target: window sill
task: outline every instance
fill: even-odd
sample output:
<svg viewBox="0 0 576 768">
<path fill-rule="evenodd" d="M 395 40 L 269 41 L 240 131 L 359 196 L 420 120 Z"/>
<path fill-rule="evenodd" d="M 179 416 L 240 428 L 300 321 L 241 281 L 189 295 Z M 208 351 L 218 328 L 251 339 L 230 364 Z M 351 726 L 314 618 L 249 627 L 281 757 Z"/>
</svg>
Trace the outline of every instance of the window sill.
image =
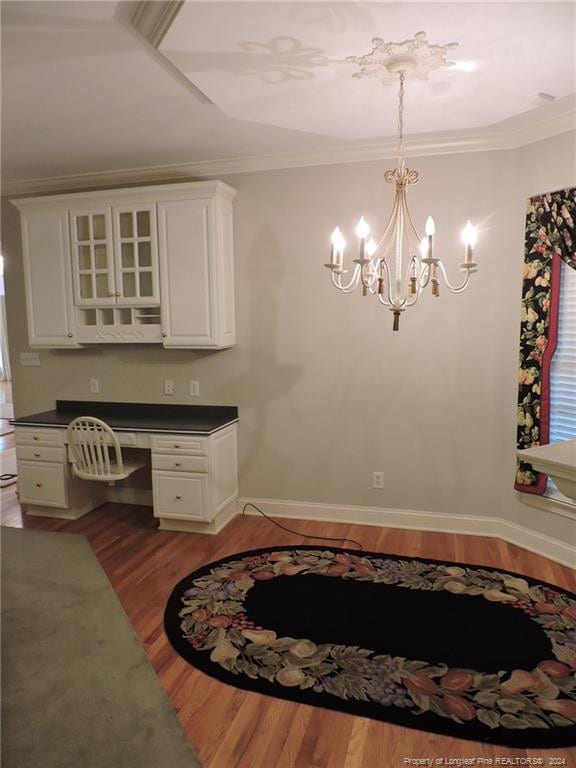
<svg viewBox="0 0 576 768">
<path fill-rule="evenodd" d="M 559 515 L 572 520 L 576 520 L 576 503 L 559 493 L 550 490 L 544 495 L 540 496 L 535 494 L 516 492 L 517 496 L 521 502 L 531 507 L 547 512 Z"/>
</svg>

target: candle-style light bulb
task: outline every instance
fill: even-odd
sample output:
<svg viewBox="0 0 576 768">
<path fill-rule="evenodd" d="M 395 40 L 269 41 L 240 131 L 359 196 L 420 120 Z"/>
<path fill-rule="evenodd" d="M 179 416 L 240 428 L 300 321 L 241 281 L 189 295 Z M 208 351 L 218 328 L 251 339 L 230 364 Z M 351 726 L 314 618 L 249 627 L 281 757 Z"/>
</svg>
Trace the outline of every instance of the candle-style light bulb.
<svg viewBox="0 0 576 768">
<path fill-rule="evenodd" d="M 343 236 L 338 226 L 333 231 L 331 237 L 331 241 L 333 246 L 336 250 L 340 250 L 342 246 L 343 240 Z"/>
<path fill-rule="evenodd" d="M 469 219 L 467 223 L 462 232 L 461 236 L 464 244 L 472 248 L 476 245 L 478 234 L 478 229 L 471 224 Z"/>
<path fill-rule="evenodd" d="M 331 263 L 341 269 L 343 264 L 343 254 L 345 247 L 345 240 L 338 226 L 333 231 L 331 237 L 332 246 L 331 253 Z"/>
<path fill-rule="evenodd" d="M 471 264 L 473 260 L 473 249 L 476 243 L 478 233 L 476 228 L 471 223 L 469 219 L 466 225 L 462 232 L 462 240 L 465 246 L 465 255 L 464 264 Z"/>
<path fill-rule="evenodd" d="M 370 229 L 367 223 L 362 216 L 357 225 L 356 229 L 356 233 L 358 237 L 362 239 L 366 239 L 370 233 Z"/>
<path fill-rule="evenodd" d="M 435 226 L 433 218 L 429 215 L 425 224 L 426 242 L 426 258 L 431 259 L 433 258 L 433 237 L 435 233 Z"/>
<path fill-rule="evenodd" d="M 376 242 L 373 238 L 370 238 L 366 245 L 366 252 L 368 257 L 371 258 L 375 253 L 378 247 L 377 243 Z"/>
</svg>

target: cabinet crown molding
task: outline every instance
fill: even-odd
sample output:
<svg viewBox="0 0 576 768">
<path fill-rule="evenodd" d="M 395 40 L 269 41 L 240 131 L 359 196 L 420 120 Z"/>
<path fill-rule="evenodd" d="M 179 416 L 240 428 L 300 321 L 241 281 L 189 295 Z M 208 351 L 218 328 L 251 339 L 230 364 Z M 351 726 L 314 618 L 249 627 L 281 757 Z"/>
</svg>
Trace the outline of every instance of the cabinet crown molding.
<svg viewBox="0 0 576 768">
<path fill-rule="evenodd" d="M 233 201 L 238 192 L 221 180 L 206 181 L 182 182 L 141 186 L 100 189 L 90 191 L 61 193 L 39 196 L 31 196 L 9 199 L 21 211 L 26 211 L 58 207 L 70 203 L 75 205 L 84 200 L 90 202 L 98 200 L 120 202 L 135 198 L 141 201 L 161 202 L 182 199 L 204 198 L 208 196 L 217 196 Z"/>
</svg>

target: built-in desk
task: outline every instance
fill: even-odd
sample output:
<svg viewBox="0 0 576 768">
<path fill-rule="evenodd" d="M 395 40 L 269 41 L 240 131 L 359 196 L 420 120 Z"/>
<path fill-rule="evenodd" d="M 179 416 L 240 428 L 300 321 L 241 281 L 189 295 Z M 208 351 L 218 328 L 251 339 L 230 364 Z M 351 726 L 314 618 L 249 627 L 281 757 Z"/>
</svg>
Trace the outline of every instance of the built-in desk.
<svg viewBox="0 0 576 768">
<path fill-rule="evenodd" d="M 57 401 L 55 409 L 14 419 L 18 473 L 19 498 L 29 514 L 70 519 L 76 519 L 107 501 L 141 504 L 151 503 L 161 529 L 217 533 L 235 513 L 235 501 L 238 495 L 237 476 L 237 408 L 230 406 L 196 406 L 68 401 Z M 145 450 L 151 452 L 151 491 L 126 486 L 124 481 L 111 487 L 104 483 L 80 480 L 72 475 L 67 452 L 67 426 L 77 416 L 95 416 L 107 422 L 117 435 L 123 450 Z"/>
</svg>

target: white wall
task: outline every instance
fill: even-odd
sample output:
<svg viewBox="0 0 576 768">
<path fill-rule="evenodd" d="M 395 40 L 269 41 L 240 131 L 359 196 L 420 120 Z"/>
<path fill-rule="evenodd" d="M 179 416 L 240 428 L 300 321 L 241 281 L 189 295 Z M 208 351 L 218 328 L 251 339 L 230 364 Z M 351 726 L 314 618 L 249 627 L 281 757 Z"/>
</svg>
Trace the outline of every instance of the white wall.
<svg viewBox="0 0 576 768">
<path fill-rule="evenodd" d="M 493 152 L 421 158 L 410 164 L 421 173 L 421 182 L 409 191 L 410 207 L 419 226 L 430 212 L 436 220 L 438 249 L 455 280 L 462 255 L 459 232 L 468 217 L 483 227 L 477 251 L 480 269 L 467 292 L 457 297 L 442 291 L 439 300 L 427 294 L 420 305 L 404 313 L 399 334 L 391 332 L 392 314 L 373 299 L 340 295 L 330 284 L 326 262 L 331 229 L 338 223 L 350 239 L 360 212 L 374 225 L 384 226 L 394 191 L 382 178 L 389 163 L 363 163 L 237 175 L 223 179 L 239 190 L 236 207 L 236 240 L 238 345 L 222 352 L 171 351 L 154 346 L 104 346 L 87 350 L 41 352 L 41 368 L 21 368 L 17 358 L 27 347 L 18 227 L 15 209 L 9 205 L 4 218 L 8 316 L 14 372 L 16 414 L 20 415 L 52 407 L 56 398 L 236 404 L 240 407 L 240 491 L 242 496 L 373 506 L 471 515 L 507 517 L 565 541 L 576 537 L 566 518 L 545 517 L 517 503 L 514 491 L 516 391 L 525 197 L 573 184 L 573 136 L 567 134 L 514 152 Z M 192 400 L 185 395 L 189 378 L 200 379 L 202 398 Z M 162 378 L 175 379 L 176 397 L 166 398 L 161 395 Z M 371 488 L 372 471 L 384 471 L 385 489 L 377 492 Z M 91 376 L 102 378 L 102 395 L 90 396 L 87 385 Z"/>
</svg>

